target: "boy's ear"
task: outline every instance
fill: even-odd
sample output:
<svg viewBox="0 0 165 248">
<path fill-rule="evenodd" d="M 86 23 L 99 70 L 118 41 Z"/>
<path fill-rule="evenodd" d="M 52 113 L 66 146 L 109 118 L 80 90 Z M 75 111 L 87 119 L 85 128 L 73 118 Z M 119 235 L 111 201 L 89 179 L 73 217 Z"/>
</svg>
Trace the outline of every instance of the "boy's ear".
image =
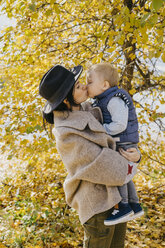
<svg viewBox="0 0 165 248">
<path fill-rule="evenodd" d="M 109 88 L 110 88 L 110 86 L 109 82 L 105 80 L 103 85 L 103 89 L 106 90 Z"/>
</svg>

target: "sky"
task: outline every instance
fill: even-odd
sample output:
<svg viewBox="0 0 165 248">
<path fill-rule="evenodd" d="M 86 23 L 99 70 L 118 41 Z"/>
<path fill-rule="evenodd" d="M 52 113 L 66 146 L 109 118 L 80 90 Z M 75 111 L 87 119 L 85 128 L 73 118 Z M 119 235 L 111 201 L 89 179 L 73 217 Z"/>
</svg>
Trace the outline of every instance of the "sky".
<svg viewBox="0 0 165 248">
<path fill-rule="evenodd" d="M 14 26 L 16 23 L 17 22 L 13 19 L 10 19 L 6 17 L 8 16 L 4 15 L 1 14 L 0 17 L 0 29 L 1 31 L 4 27 L 12 25 Z M 0 7 L 0 12 L 1 12 L 1 8 Z"/>
</svg>

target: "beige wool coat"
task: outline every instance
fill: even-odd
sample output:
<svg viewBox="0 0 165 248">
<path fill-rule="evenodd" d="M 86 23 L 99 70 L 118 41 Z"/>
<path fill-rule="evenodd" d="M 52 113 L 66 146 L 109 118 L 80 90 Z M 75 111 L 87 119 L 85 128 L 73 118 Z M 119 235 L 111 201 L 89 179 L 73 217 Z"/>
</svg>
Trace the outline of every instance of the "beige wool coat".
<svg viewBox="0 0 165 248">
<path fill-rule="evenodd" d="M 57 149 L 66 168 L 68 174 L 64 183 L 64 190 L 67 204 L 78 211 L 80 221 L 82 224 L 96 214 L 103 212 L 111 208 L 118 203 L 121 199 L 120 195 L 116 186 L 123 185 L 127 175 L 128 169 L 128 161 L 117 152 L 115 150 L 115 144 L 113 138 L 107 135 L 103 127 L 89 111 L 77 111 L 69 112 L 54 111 L 54 120 L 55 126 L 54 131 Z"/>
</svg>

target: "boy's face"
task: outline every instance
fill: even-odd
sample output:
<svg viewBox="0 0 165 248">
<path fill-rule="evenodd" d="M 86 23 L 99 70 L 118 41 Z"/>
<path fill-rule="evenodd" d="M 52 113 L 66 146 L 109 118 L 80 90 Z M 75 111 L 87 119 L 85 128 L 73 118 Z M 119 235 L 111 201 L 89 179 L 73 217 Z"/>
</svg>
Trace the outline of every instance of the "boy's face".
<svg viewBox="0 0 165 248">
<path fill-rule="evenodd" d="M 93 98 L 99 95 L 104 92 L 104 91 L 109 88 L 105 88 L 105 82 L 102 75 L 99 75 L 99 73 L 94 71 L 93 71 L 88 74 L 87 75 L 87 86 L 88 96 L 91 98 Z"/>
</svg>

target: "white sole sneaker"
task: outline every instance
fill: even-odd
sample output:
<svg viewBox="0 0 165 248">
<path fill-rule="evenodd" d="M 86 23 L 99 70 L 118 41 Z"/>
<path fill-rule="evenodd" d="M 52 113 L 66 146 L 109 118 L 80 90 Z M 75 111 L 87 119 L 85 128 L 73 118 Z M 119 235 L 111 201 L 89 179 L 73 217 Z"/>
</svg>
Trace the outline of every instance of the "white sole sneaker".
<svg viewBox="0 0 165 248">
<path fill-rule="evenodd" d="M 127 222 L 129 218 L 130 219 L 134 214 L 134 213 L 132 210 L 130 213 L 126 215 L 121 218 L 119 218 L 115 220 L 112 221 L 104 220 L 104 225 L 108 226 L 115 225 L 120 223 Z"/>
<path fill-rule="evenodd" d="M 144 211 L 143 210 L 139 212 L 135 214 L 134 214 L 131 216 L 130 217 L 128 221 L 130 221 L 140 217 L 143 215 L 144 215 Z"/>
</svg>

